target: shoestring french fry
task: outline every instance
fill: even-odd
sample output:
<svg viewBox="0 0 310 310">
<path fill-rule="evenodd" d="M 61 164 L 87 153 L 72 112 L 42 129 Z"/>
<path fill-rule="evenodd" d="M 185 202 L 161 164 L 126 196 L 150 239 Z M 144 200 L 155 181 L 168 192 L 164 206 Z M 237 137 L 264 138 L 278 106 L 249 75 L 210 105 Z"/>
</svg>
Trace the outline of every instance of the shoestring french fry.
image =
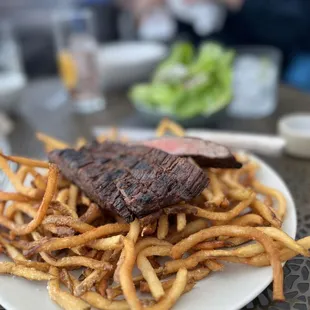
<svg viewBox="0 0 310 310">
<path fill-rule="evenodd" d="M 164 296 L 164 291 L 160 281 L 157 276 L 152 266 L 147 258 L 149 256 L 170 256 L 171 250 L 171 246 L 151 246 L 139 252 L 137 259 L 137 265 L 146 281 L 147 281 L 150 288 L 152 294 L 156 301 L 160 299 L 160 298 Z"/>
<path fill-rule="evenodd" d="M 38 132 L 36 135 L 37 139 L 43 143 L 47 151 L 51 151 L 55 149 L 64 149 L 69 147 L 70 146 L 66 143 L 60 140 L 54 138 L 43 133 Z"/>
<path fill-rule="evenodd" d="M 281 192 L 277 190 L 266 186 L 260 183 L 259 181 L 255 180 L 253 182 L 253 186 L 256 191 L 265 195 L 267 195 L 273 197 L 276 201 L 277 199 L 278 205 L 276 211 L 276 212 L 279 216 L 279 217 L 281 221 L 284 217 L 286 212 L 286 200 L 282 193 Z"/>
<path fill-rule="evenodd" d="M 0 156 L 6 159 L 6 160 L 14 162 L 24 166 L 40 168 L 44 168 L 48 169 L 49 167 L 49 166 L 48 162 L 40 160 L 34 159 L 24 158 L 26 157 L 12 156 L 6 155 L 0 152 Z"/>
<path fill-rule="evenodd" d="M 140 301 L 137 295 L 135 286 L 132 277 L 132 271 L 135 264 L 136 256 L 134 245 L 133 241 L 127 238 L 124 238 L 124 259 L 121 265 L 119 275 L 121 287 L 125 297 L 131 309 L 136 310 L 141 310 L 142 306 Z"/>
<path fill-rule="evenodd" d="M 51 267 L 50 269 L 50 273 L 55 277 L 49 281 L 48 286 L 48 291 L 51 298 L 54 301 L 62 308 L 66 310 L 90 310 L 91 307 L 84 301 L 78 298 L 67 292 L 60 289 L 59 280 L 59 272 L 57 268 L 55 267 Z"/>
<path fill-rule="evenodd" d="M 186 226 L 186 214 L 184 213 L 178 213 L 177 216 L 177 231 L 179 232 L 183 230 Z"/>
<path fill-rule="evenodd" d="M 169 226 L 168 215 L 164 214 L 160 216 L 158 223 L 157 234 L 157 238 L 161 240 L 165 239 L 168 234 L 169 228 Z"/>
</svg>

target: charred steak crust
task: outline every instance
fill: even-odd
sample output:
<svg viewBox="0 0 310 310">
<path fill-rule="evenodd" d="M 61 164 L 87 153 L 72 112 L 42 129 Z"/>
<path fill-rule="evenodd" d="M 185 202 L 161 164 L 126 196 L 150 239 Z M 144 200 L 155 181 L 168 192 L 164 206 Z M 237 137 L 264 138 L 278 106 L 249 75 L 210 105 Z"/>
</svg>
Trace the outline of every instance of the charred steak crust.
<svg viewBox="0 0 310 310">
<path fill-rule="evenodd" d="M 167 206 L 184 201 L 188 201 L 200 194 L 208 184 L 208 178 L 201 168 L 192 163 L 188 159 L 169 154 L 163 151 L 145 146 L 131 146 L 114 142 L 106 142 L 101 144 L 95 142 L 77 151 L 73 149 L 56 150 L 49 153 L 49 160 L 57 165 L 64 176 L 77 185 L 87 196 L 98 204 L 101 208 L 106 209 L 124 218 L 127 222 L 131 222 L 135 217 L 142 218 Z"/>
</svg>

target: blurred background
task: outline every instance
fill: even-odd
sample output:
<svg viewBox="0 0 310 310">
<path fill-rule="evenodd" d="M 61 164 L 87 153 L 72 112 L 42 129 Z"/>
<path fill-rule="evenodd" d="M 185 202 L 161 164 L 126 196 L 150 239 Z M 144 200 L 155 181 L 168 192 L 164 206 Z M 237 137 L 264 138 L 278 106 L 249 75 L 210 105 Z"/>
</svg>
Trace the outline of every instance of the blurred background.
<svg viewBox="0 0 310 310">
<path fill-rule="evenodd" d="M 62 0 L 0 0 L 0 104 L 3 132 L 11 130 L 16 145 L 34 132 L 39 130 L 72 140 L 79 134 L 90 136 L 94 127 L 115 125 L 142 127 L 154 127 L 162 117 L 169 117 L 187 127 L 207 127 L 229 130 L 251 131 L 261 133 L 276 133 L 276 124 L 279 117 L 288 112 L 309 112 L 310 72 L 310 2 L 305 0 L 77 0 L 66 1 Z M 28 147 L 16 147 L 20 152 L 27 152 Z"/>
</svg>

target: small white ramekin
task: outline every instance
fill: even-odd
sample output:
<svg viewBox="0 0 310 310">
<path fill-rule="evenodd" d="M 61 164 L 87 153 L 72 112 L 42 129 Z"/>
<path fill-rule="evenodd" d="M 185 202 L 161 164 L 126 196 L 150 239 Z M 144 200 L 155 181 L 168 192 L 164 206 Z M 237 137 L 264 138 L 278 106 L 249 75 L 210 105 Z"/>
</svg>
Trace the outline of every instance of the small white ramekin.
<svg viewBox="0 0 310 310">
<path fill-rule="evenodd" d="M 294 156 L 305 158 L 310 158 L 310 113 L 296 113 L 285 116 L 280 119 L 278 123 L 278 128 L 279 134 L 283 137 L 286 142 L 285 148 L 288 153 Z"/>
</svg>

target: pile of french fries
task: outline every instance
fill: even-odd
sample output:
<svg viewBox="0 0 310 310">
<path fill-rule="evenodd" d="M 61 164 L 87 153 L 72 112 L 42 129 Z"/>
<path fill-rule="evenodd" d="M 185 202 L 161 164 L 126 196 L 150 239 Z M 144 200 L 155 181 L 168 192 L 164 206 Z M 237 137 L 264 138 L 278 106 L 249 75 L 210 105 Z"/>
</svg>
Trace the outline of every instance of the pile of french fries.
<svg viewBox="0 0 310 310">
<path fill-rule="evenodd" d="M 0 273 L 13 275 L 36 281 L 48 281 L 48 291 L 51 299 L 64 309 L 88 309 L 92 308 L 113 310 L 132 309 L 170 309 L 182 295 L 192 290 L 197 282 L 207 277 L 210 273 L 223 271 L 225 262 L 251 265 L 259 267 L 271 265 L 273 269 L 274 289 L 274 300 L 283 300 L 283 272 L 281 263 L 299 254 L 309 257 L 310 237 L 295 241 L 280 229 L 286 213 L 286 202 L 281 192 L 261 184 L 255 177 L 259 166 L 244 155 L 236 155 L 243 165 L 240 170 L 210 169 L 206 171 L 210 179 L 210 186 L 189 203 L 183 203 L 165 208 L 158 219 L 150 217 L 127 224 L 120 218 L 104 212 L 75 186 L 61 175 L 56 166 L 43 161 L 0 154 L 0 166 L 17 192 L 0 192 L 0 250 L 12 261 L 0 263 Z M 47 151 L 69 147 L 66 143 L 40 133 L 37 138 L 42 141 Z M 180 136 L 184 134 L 183 129 L 165 119 L 156 131 L 159 136 L 169 130 Z M 114 128 L 109 134 L 99 137 L 99 141 L 119 139 Z M 17 172 L 13 172 L 8 164 L 11 160 L 19 165 Z M 75 147 L 82 147 L 86 142 L 80 138 Z M 133 277 L 135 265 L 141 273 Z"/>
</svg>

